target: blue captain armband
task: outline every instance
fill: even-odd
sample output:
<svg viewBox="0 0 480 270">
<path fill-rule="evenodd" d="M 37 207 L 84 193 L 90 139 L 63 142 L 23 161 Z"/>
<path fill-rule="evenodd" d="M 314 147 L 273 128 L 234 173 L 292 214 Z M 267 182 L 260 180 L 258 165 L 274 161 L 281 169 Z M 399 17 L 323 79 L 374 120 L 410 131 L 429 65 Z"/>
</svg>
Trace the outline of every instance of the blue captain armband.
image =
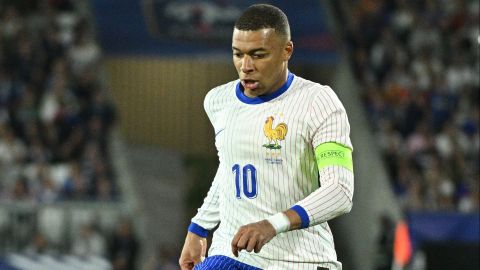
<svg viewBox="0 0 480 270">
<path fill-rule="evenodd" d="M 207 238 L 208 234 L 209 231 L 205 229 L 199 225 L 193 222 L 189 225 L 188 230 L 188 231 L 193 233 L 201 237 L 206 238 Z"/>
</svg>

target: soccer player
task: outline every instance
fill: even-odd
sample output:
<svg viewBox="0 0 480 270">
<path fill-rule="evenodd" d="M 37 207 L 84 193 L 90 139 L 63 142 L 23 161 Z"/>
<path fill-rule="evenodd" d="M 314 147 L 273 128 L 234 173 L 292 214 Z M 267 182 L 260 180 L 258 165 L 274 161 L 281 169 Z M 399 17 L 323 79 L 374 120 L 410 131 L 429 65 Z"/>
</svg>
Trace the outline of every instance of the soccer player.
<svg viewBox="0 0 480 270">
<path fill-rule="evenodd" d="M 345 109 L 331 88 L 302 78 L 289 72 L 288 63 L 294 48 L 291 40 L 288 19 L 280 9 L 270 5 L 260 4 L 248 7 L 235 23 L 232 41 L 233 60 L 239 79 L 212 89 L 205 98 L 204 107 L 215 131 L 215 142 L 219 158 L 219 167 L 205 200 L 190 224 L 179 262 L 181 269 L 223 269 L 341 269 L 341 264 L 337 259 L 332 234 L 327 221 L 350 211 L 352 206 L 353 184 L 352 145 L 349 136 L 350 129 Z M 217 226 L 207 257 L 206 252 L 208 231 Z"/>
</svg>

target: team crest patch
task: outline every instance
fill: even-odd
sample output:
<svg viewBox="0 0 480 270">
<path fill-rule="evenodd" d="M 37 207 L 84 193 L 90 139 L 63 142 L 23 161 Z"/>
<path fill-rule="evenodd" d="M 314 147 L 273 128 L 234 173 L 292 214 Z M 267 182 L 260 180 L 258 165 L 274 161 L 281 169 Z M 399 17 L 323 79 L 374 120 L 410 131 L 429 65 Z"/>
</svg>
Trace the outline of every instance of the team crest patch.
<svg viewBox="0 0 480 270">
<path fill-rule="evenodd" d="M 274 118 L 273 116 L 269 116 L 265 122 L 264 127 L 264 134 L 268 140 L 268 143 L 267 143 L 262 146 L 268 149 L 281 149 L 281 144 L 280 146 L 279 142 L 285 140 L 286 134 L 287 136 L 288 129 L 287 125 L 285 123 L 281 123 L 277 124 L 274 128 L 273 124 Z"/>
<path fill-rule="evenodd" d="M 282 147 L 280 144 L 281 141 L 284 141 L 286 136 L 288 132 L 288 126 L 284 123 L 279 123 L 275 125 L 273 124 L 274 118 L 273 116 L 269 116 L 266 120 L 263 128 L 264 134 L 268 142 L 262 145 L 262 146 L 266 148 L 266 154 L 265 161 L 271 164 L 275 164 L 279 165 L 282 164 L 283 160 L 281 155 L 281 151 L 279 151 Z"/>
</svg>

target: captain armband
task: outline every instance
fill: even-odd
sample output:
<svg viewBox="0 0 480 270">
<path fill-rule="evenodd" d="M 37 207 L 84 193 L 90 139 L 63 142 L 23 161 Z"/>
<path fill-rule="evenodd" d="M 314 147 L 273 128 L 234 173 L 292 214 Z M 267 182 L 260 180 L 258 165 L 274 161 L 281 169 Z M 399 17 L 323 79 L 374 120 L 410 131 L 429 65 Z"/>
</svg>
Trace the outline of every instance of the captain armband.
<svg viewBox="0 0 480 270">
<path fill-rule="evenodd" d="M 353 172 L 352 151 L 349 147 L 344 146 L 344 145 L 333 142 L 328 142 L 318 145 L 315 150 L 316 159 L 319 171 L 328 166 L 335 165 L 341 166 Z"/>
</svg>

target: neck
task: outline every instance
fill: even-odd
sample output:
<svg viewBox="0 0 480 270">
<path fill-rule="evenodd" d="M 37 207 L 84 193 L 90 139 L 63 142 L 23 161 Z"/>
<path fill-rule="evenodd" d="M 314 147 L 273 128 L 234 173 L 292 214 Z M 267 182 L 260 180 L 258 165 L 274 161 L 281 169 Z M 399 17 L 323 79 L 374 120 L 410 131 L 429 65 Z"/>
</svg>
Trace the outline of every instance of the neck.
<svg viewBox="0 0 480 270">
<path fill-rule="evenodd" d="M 264 94 L 266 95 L 271 94 L 278 90 L 279 89 L 287 82 L 288 76 L 288 69 L 284 69 L 281 74 L 280 77 L 280 78 L 277 83 L 277 84 L 274 85 L 271 90 Z"/>
</svg>

